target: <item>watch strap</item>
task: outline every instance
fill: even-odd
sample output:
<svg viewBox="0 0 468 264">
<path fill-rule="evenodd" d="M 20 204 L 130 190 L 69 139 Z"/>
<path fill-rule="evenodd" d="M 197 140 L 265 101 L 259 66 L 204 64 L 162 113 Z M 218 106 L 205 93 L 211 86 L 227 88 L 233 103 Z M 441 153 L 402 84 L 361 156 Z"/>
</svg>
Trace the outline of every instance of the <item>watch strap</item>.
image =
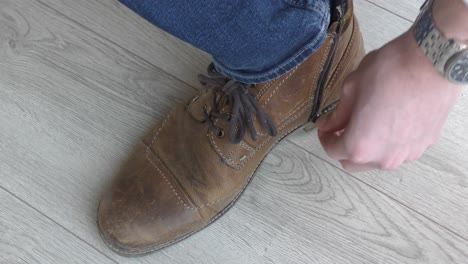
<svg viewBox="0 0 468 264">
<path fill-rule="evenodd" d="M 419 47 L 422 49 L 428 59 L 434 64 L 437 69 L 443 76 L 447 77 L 447 71 L 446 66 L 448 61 L 456 54 L 463 50 L 467 49 L 467 45 L 455 41 L 444 36 L 444 34 L 440 31 L 436 27 L 432 13 L 433 0 L 427 0 L 422 7 L 420 15 L 417 19 L 414 28 L 414 34 Z"/>
</svg>

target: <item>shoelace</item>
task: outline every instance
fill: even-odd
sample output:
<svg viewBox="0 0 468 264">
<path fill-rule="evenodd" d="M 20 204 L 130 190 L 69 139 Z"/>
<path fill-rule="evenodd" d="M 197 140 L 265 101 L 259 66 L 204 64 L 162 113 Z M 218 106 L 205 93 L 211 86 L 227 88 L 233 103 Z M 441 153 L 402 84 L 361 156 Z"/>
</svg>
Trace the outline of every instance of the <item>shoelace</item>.
<svg viewBox="0 0 468 264">
<path fill-rule="evenodd" d="M 277 129 L 269 117 L 262 111 L 255 97 L 249 91 L 250 85 L 227 78 L 215 70 L 213 64 L 210 64 L 207 71 L 209 76 L 199 75 L 199 80 L 202 85 L 206 87 L 214 90 L 211 110 L 208 112 L 207 107 L 203 108 L 205 120 L 209 125 L 212 131 L 219 136 L 224 136 L 224 131 L 215 124 L 215 119 L 221 119 L 229 122 L 229 141 L 233 144 L 239 144 L 244 137 L 246 132 L 246 127 L 250 130 L 251 138 L 255 141 L 259 138 L 253 122 L 253 117 L 256 116 L 263 129 L 272 137 L 278 134 Z M 221 110 L 226 104 L 231 107 L 231 113 L 222 113 Z"/>
</svg>

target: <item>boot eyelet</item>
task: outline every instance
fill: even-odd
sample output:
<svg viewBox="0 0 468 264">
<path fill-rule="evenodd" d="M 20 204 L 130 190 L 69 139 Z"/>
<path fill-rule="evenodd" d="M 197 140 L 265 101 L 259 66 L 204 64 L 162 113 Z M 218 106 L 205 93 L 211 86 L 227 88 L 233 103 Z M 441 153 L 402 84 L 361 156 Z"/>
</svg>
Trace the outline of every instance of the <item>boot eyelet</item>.
<svg viewBox="0 0 468 264">
<path fill-rule="evenodd" d="M 216 134 L 218 138 L 224 138 L 225 134 L 224 130 L 220 128 L 219 129 L 219 130 Z"/>
<path fill-rule="evenodd" d="M 206 105 L 205 104 L 202 108 L 202 112 L 206 114 L 210 114 L 208 112 L 208 106 Z"/>
</svg>

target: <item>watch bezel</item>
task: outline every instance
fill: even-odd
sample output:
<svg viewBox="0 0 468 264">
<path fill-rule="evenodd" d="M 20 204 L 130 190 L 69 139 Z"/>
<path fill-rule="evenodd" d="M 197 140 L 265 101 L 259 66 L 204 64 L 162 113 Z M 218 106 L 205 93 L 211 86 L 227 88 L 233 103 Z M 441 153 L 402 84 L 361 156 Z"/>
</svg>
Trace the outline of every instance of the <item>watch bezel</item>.
<svg viewBox="0 0 468 264">
<path fill-rule="evenodd" d="M 462 50 L 456 53 L 452 56 L 450 58 L 447 62 L 445 66 L 445 72 L 446 78 L 450 81 L 454 83 L 465 85 L 467 85 L 468 83 L 468 82 L 454 79 L 451 74 L 454 69 L 455 66 L 458 62 L 460 58 L 468 58 L 468 49 L 464 50 Z"/>
</svg>

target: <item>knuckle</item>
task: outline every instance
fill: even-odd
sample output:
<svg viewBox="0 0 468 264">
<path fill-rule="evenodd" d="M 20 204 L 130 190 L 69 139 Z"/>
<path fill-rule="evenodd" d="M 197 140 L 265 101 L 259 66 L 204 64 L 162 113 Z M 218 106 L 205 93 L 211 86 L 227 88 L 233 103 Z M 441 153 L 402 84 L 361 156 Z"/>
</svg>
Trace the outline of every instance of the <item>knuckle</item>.
<svg viewBox="0 0 468 264">
<path fill-rule="evenodd" d="M 360 164 L 367 163 L 369 160 L 370 147 L 368 146 L 370 145 L 365 142 L 359 142 L 351 147 L 349 153 L 350 158 L 349 158 L 352 162 Z"/>
</svg>

